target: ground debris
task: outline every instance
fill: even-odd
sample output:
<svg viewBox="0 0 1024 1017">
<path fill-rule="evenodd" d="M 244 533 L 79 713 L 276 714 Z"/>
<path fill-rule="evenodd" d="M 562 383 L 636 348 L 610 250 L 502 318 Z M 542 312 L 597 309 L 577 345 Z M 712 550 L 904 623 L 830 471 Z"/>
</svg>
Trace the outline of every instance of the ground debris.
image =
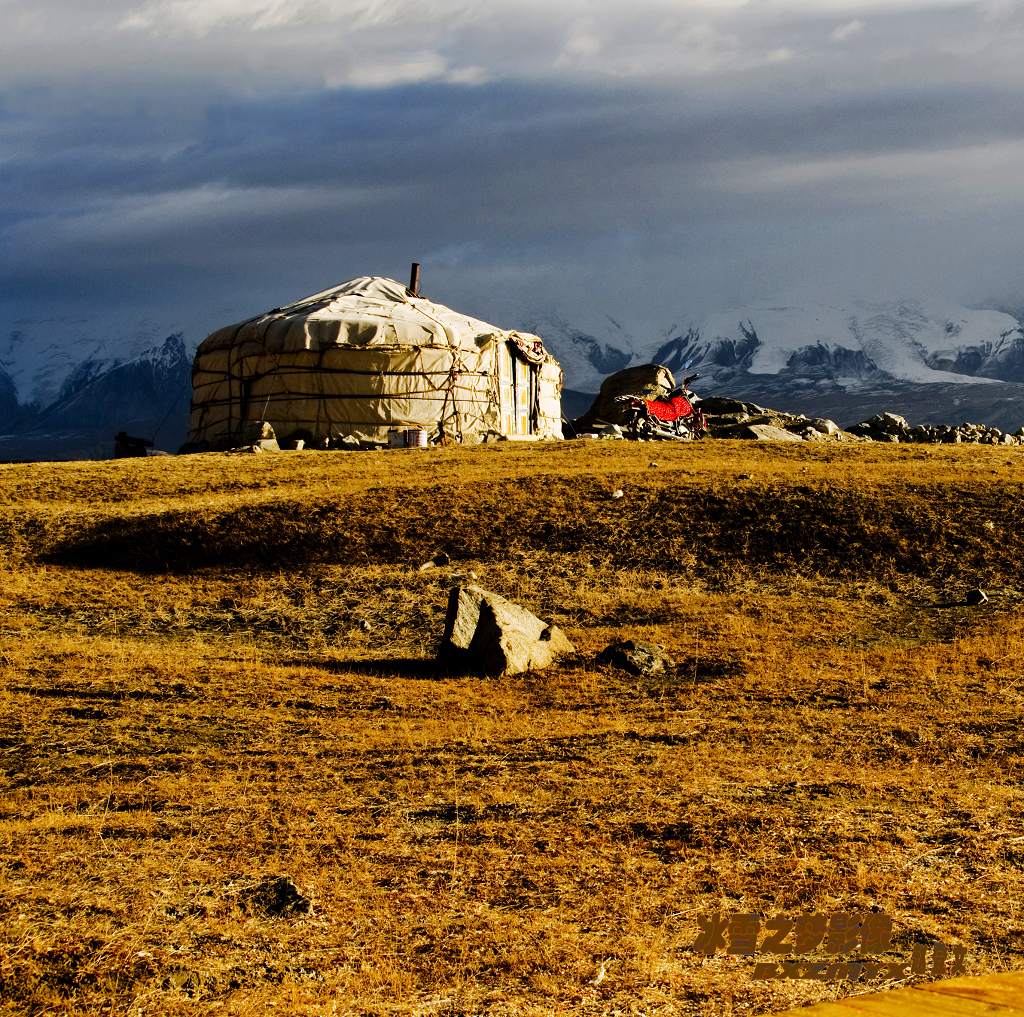
<svg viewBox="0 0 1024 1017">
<path fill-rule="evenodd" d="M 253 880 L 242 877 L 228 886 L 235 891 L 240 906 L 247 911 L 258 910 L 272 917 L 286 917 L 299 914 L 308 914 L 311 909 L 311 901 L 301 893 L 288 875 L 269 875 Z"/>
<path fill-rule="evenodd" d="M 449 565 L 451 560 L 448 554 L 442 552 L 437 554 L 429 560 L 423 563 L 418 567 L 418 571 L 428 571 L 436 568 L 440 568 Z"/>
<path fill-rule="evenodd" d="M 665 673 L 675 666 L 663 647 L 653 643 L 629 639 L 617 641 L 605 647 L 597 657 L 597 663 L 619 668 L 637 676 L 647 677 Z"/>
</svg>

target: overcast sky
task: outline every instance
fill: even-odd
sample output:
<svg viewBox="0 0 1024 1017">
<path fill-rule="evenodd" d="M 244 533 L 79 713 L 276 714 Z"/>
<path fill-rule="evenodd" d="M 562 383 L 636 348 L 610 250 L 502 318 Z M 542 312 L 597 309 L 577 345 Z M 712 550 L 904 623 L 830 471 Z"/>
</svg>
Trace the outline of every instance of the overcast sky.
<svg viewBox="0 0 1024 1017">
<path fill-rule="evenodd" d="M 409 261 L 422 261 L 427 294 L 492 319 L 556 307 L 568 315 L 594 305 L 640 330 L 766 300 L 939 295 L 968 303 L 1024 305 L 1024 4 L 1002 0 L 634 0 L 623 2 L 503 0 L 0 0 L 0 328 L 20 317 L 124 313 L 206 330 L 359 274 L 407 275 Z"/>
</svg>

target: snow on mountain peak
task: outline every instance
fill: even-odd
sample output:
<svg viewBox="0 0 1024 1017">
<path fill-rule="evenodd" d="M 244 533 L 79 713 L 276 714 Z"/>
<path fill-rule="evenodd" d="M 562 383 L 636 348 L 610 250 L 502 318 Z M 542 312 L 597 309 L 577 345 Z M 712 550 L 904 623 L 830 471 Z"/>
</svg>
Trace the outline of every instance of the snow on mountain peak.
<svg viewBox="0 0 1024 1017">
<path fill-rule="evenodd" d="M 632 345 L 631 362 L 655 359 L 678 371 L 694 365 L 707 377 L 727 380 L 738 371 L 751 378 L 768 377 L 829 381 L 844 388 L 886 378 L 907 383 L 986 383 L 992 380 L 1024 381 L 1024 328 L 1014 316 L 997 310 L 925 304 L 912 299 L 887 302 L 772 304 L 743 307 L 711 314 L 682 330 L 675 326 L 668 334 L 656 329 L 656 339 Z M 560 337 L 551 337 L 555 353 L 561 353 Z"/>
<path fill-rule="evenodd" d="M 629 332 L 610 314 L 577 316 L 571 323 L 559 313 L 550 310 L 526 318 L 522 326 L 524 330 L 540 336 L 560 361 L 566 380 L 566 387 L 595 392 L 604 377 L 627 366 L 636 356 L 636 344 Z"/>
<path fill-rule="evenodd" d="M 880 303 L 856 302 L 846 306 L 820 304 L 750 307 L 708 316 L 699 329 L 709 342 L 735 338 L 741 331 L 739 322 L 751 322 L 759 340 L 746 370 L 755 375 L 779 375 L 799 366 L 813 349 L 833 356 L 839 351 L 862 355 L 863 363 L 894 379 L 918 383 L 985 381 L 972 373 L 947 369 L 943 364 L 956 362 L 958 352 L 968 347 L 992 346 L 1021 326 L 1012 316 L 996 311 L 959 308 L 926 308 L 915 300 Z"/>
<path fill-rule="evenodd" d="M 162 330 L 150 320 L 131 323 L 65 318 L 15 320 L 12 328 L 0 341 L 0 367 L 14 384 L 21 405 L 45 406 L 61 396 L 67 385 L 75 386 L 103 371 L 141 356 L 162 342 L 171 330 Z"/>
</svg>

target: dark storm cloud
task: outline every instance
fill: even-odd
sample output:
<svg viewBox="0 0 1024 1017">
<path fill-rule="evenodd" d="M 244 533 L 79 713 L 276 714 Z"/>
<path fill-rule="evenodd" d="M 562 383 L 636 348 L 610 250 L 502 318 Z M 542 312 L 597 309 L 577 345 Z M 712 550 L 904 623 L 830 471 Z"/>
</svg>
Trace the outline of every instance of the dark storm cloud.
<svg viewBox="0 0 1024 1017">
<path fill-rule="evenodd" d="M 469 92 L 438 87 L 354 95 L 343 93 L 216 105 L 191 140 L 179 136 L 177 150 L 160 153 L 171 141 L 163 131 L 156 136 L 147 115 L 79 124 L 79 135 L 63 147 L 47 147 L 7 160 L 4 191 L 30 207 L 133 195 L 152 195 L 215 183 L 232 187 L 448 185 L 454 182 L 514 181 L 523 168 L 561 176 L 564 185 L 585 166 L 593 178 L 628 175 L 642 182 L 649 171 L 690 170 L 728 160 L 770 156 L 866 155 L 904 149 L 928 151 L 1021 137 L 1019 95 L 981 88 L 848 98 L 838 97 L 827 103 L 794 101 L 788 109 L 698 109 L 666 92 L 598 94 L 499 86 Z"/>
<path fill-rule="evenodd" d="M 913 149 L 926 162 L 930 152 L 1021 137 L 1017 95 L 978 87 L 909 93 L 895 100 L 889 95 L 838 97 L 829 102 L 795 102 L 787 109 L 703 109 L 665 90 L 588 92 L 498 85 L 470 91 L 436 86 L 375 93 L 337 93 L 217 104 L 189 140 L 168 153 L 169 136 L 155 133 L 149 118 L 126 114 L 114 125 L 106 120 L 81 128 L 72 145 L 10 159 L 5 168 L 7 208 L 75 213 L 99 202 L 154 200 L 150 225 L 160 225 L 160 198 L 212 186 L 225 191 L 319 189 L 322 208 L 275 208 L 264 193 L 254 208 L 238 210 L 275 232 L 286 214 L 298 233 L 320 214 L 397 227 L 411 216 L 430 230 L 491 224 L 523 238 L 544 235 L 555 214 L 562 228 L 586 234 L 652 205 L 652 213 L 675 214 L 660 202 L 671 196 L 694 209 L 741 201 L 743 195 L 716 191 L 716 166 L 773 157 L 792 162 L 826 156 L 836 159 Z M 204 220 L 219 220 L 215 203 L 201 205 Z M 181 210 L 170 200 L 167 213 L 181 223 Z M 347 193 L 359 194 L 355 206 L 344 199 Z M 111 223 L 116 238 L 123 224 Z"/>
<path fill-rule="evenodd" d="M 510 30 L 504 50 L 478 17 L 452 21 L 472 47 L 457 55 L 451 33 L 391 43 L 362 66 L 348 52 L 337 87 L 323 87 L 332 45 L 306 35 L 313 6 L 258 4 L 263 20 L 280 25 L 276 57 L 267 32 L 220 34 L 218 17 L 237 29 L 245 4 L 119 4 L 99 19 L 97 51 L 110 53 L 106 74 L 21 72 L 0 99 L 0 267 L 19 304 L 29 307 L 43 294 L 77 303 L 113 298 L 161 307 L 274 303 L 355 273 L 402 270 L 410 256 L 436 254 L 438 277 L 473 296 L 497 280 L 533 293 L 544 273 L 560 273 L 584 300 L 590 290 L 687 277 L 675 299 L 715 303 L 754 287 L 781 289 L 828 269 L 843 278 L 870 260 L 858 285 L 904 270 L 910 286 L 933 274 L 963 278 L 980 249 L 991 248 L 985 286 L 1015 284 L 1006 262 L 1013 226 L 1024 221 L 1020 188 L 1010 172 L 1023 139 L 1020 79 L 1005 50 L 1019 29 L 1015 10 L 980 4 L 723 4 L 713 18 L 700 4 L 660 5 L 658 32 L 639 33 L 614 9 L 580 4 L 561 20 Z M 228 55 L 259 64 L 258 87 L 244 87 L 214 62 Z M 395 4 L 362 7 L 393 31 Z M 946 236 L 955 236 L 962 258 L 935 254 Z M 409 81 L 377 88 L 351 86 L 377 76 Z M 295 70 L 305 42 L 313 82 Z M 126 39 L 155 61 L 122 55 Z M 522 74 L 508 73 L 506 49 L 521 60 Z M 676 7 L 694 11 L 692 22 L 675 22 Z M 341 8 L 321 3 L 319 18 Z M 991 202 L 1002 210 L 994 230 Z"/>
</svg>

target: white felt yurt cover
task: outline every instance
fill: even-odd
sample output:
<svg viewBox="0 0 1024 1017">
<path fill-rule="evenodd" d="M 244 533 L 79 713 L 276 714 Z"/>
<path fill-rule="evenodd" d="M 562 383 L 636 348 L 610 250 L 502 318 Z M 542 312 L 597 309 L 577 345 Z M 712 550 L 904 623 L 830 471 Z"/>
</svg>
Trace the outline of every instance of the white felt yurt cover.
<svg viewBox="0 0 1024 1017">
<path fill-rule="evenodd" d="M 403 284 L 385 277 L 361 277 L 211 334 L 196 350 L 189 442 L 192 447 L 224 448 L 239 443 L 257 420 L 271 423 L 280 439 L 299 437 L 317 444 L 350 435 L 385 442 L 391 429 L 425 428 L 433 440 L 479 441 L 489 436 L 512 438 L 561 438 L 561 369 L 536 335 L 503 330 L 410 293 Z"/>
</svg>

